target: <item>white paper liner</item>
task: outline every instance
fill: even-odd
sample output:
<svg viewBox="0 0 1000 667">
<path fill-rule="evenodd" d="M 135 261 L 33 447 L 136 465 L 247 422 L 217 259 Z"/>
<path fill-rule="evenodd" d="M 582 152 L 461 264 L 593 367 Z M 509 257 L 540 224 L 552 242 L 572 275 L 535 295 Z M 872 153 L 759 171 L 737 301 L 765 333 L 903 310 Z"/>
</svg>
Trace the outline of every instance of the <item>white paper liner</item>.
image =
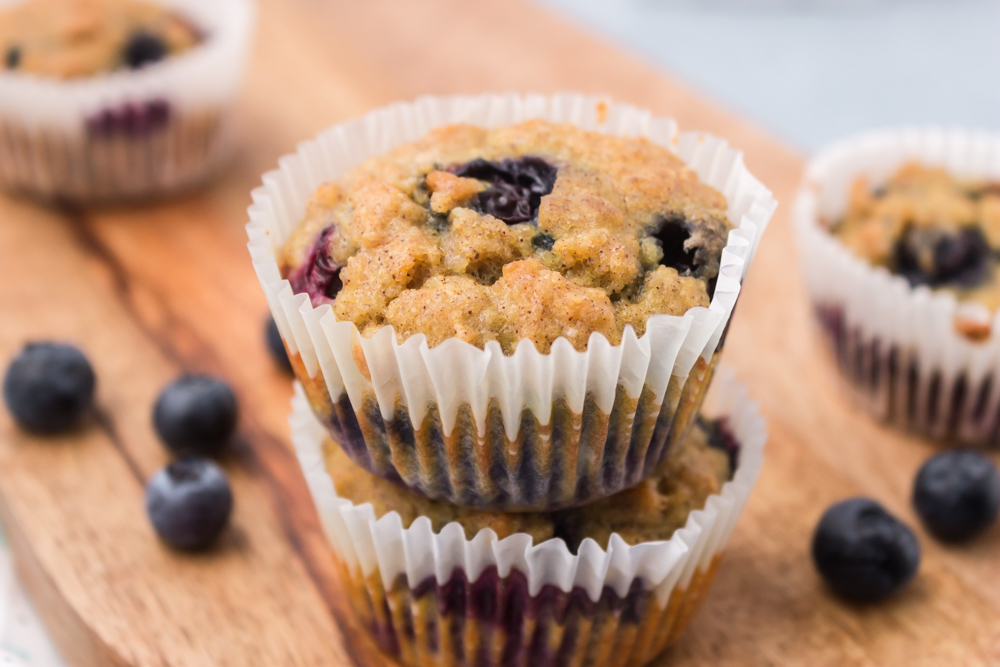
<svg viewBox="0 0 1000 667">
<path fill-rule="evenodd" d="M 827 231 L 823 224 L 838 220 L 846 209 L 850 188 L 858 177 L 865 176 L 874 188 L 909 160 L 946 169 L 958 178 L 1000 180 L 1000 135 L 953 129 L 909 127 L 868 133 L 828 146 L 810 161 L 793 210 L 807 286 L 815 306 L 842 318 L 840 340 L 835 340 L 842 365 L 863 403 L 877 416 L 898 422 L 933 437 L 952 437 L 969 442 L 995 441 L 1000 397 L 1000 313 L 989 313 L 971 304 L 961 305 L 948 291 L 910 286 L 906 279 L 858 258 Z M 991 322 L 989 338 L 976 343 L 955 331 L 956 315 Z M 889 350 L 896 348 L 897 356 L 890 366 Z"/>
<path fill-rule="evenodd" d="M 254 26 L 255 6 L 248 0 L 155 0 L 191 21 L 204 34 L 204 41 L 191 50 L 134 71 L 117 71 L 67 81 L 0 69 L 0 184 L 48 196 L 95 198 L 151 194 L 194 184 L 223 162 L 229 150 L 228 123 L 212 121 L 206 130 L 206 117 L 222 116 L 236 95 L 243 78 Z M 99 155 L 92 155 L 94 138 L 88 134 L 88 124 L 105 111 L 145 105 L 154 102 L 167 102 L 171 113 L 164 137 L 145 141 L 126 136 Z M 1 10 L 27 0 L 0 0 Z M 118 170 L 110 183 L 102 172 Z M 72 172 L 92 172 L 83 177 Z"/>
<path fill-rule="evenodd" d="M 452 522 L 435 535 L 428 517 L 419 517 L 405 530 L 396 511 L 377 518 L 371 504 L 358 505 L 337 496 L 332 479 L 326 471 L 321 449 L 328 433 L 312 413 L 298 382 L 289 419 L 293 442 L 325 532 L 333 548 L 349 568 L 367 577 L 377 570 L 387 591 L 402 573 L 412 589 L 431 576 L 444 585 L 455 568 L 462 568 L 471 583 L 489 566 L 496 566 L 502 578 L 515 568 L 527 577 L 532 597 L 546 585 L 553 585 L 568 593 L 576 586 L 586 590 L 591 600 L 597 602 L 604 587 L 610 587 L 623 599 L 636 579 L 648 590 L 654 590 L 658 605 L 665 606 L 675 587 L 685 588 L 698 569 L 704 571 L 724 547 L 755 484 L 762 465 L 767 436 L 765 422 L 742 386 L 735 382 L 731 374 L 723 372 L 713 388 L 714 414 L 726 418 L 728 428 L 741 447 L 736 472 L 717 495 L 710 496 L 703 510 L 692 511 L 684 528 L 677 530 L 670 540 L 629 545 L 614 533 L 606 551 L 592 539 L 584 539 L 575 555 L 571 553 L 562 539 L 552 539 L 534 546 L 530 534 L 518 533 L 498 541 L 495 531 L 485 528 L 468 541 L 460 524 Z"/>
<path fill-rule="evenodd" d="M 356 412 L 366 391 L 376 394 L 383 419 L 391 419 L 398 404 L 405 405 L 414 428 L 419 428 L 432 401 L 436 402 L 446 437 L 452 433 L 460 404 L 470 403 L 480 437 L 484 434 L 488 400 L 498 399 L 508 439 L 514 440 L 524 408 L 530 409 L 542 425 L 547 425 L 554 399 L 565 396 L 570 408 L 580 414 L 587 394 L 592 394 L 602 412 L 610 413 L 619 383 L 634 400 L 646 384 L 661 403 L 670 375 L 686 378 L 699 356 L 710 359 L 720 340 L 759 240 L 777 204 L 769 192 L 744 166 L 742 153 L 728 147 L 725 141 L 702 133 L 678 134 L 674 120 L 654 117 L 650 112 L 596 97 L 565 93 L 552 96 L 514 94 L 418 98 L 414 103 L 397 103 L 333 127 L 279 161 L 280 169 L 264 174 L 262 186 L 254 190 L 247 228 L 251 256 L 277 325 L 291 353 L 299 353 L 310 378 L 321 370 L 333 402 L 346 391 Z M 295 294 L 280 274 L 275 254 L 302 219 L 308 198 L 321 183 L 338 178 L 365 159 L 417 139 L 435 127 L 461 121 L 487 127 L 515 124 L 535 117 L 619 136 L 643 136 L 676 152 L 707 183 L 721 191 L 727 198 L 729 220 L 735 225 L 722 256 L 720 274 L 710 308 L 694 308 L 682 317 L 654 315 L 640 339 L 629 329 L 616 347 L 599 334 L 591 335 L 586 352 L 577 352 L 567 339 L 557 339 L 549 354 L 540 354 L 530 342 L 519 344 L 514 354 L 506 357 L 494 341 L 481 349 L 454 338 L 430 350 L 423 335 L 414 335 L 399 345 L 390 326 L 368 339 L 361 336 L 352 322 L 338 322 L 329 304 L 314 309 L 307 295 Z M 361 346 L 372 378 L 368 381 L 355 361 L 353 346 Z M 607 110 L 602 123 L 598 121 L 601 108 Z"/>
</svg>

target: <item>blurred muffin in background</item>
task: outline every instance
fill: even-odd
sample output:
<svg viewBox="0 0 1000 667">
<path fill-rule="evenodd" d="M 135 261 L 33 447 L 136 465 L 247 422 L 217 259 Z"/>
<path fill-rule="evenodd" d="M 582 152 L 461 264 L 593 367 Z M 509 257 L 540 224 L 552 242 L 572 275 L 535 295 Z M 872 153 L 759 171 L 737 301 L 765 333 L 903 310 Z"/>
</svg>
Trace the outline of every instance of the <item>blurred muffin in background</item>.
<svg viewBox="0 0 1000 667">
<path fill-rule="evenodd" d="M 231 103 L 241 81 L 253 25 L 253 6 L 246 0 L 222 0 L 203 4 L 189 0 L 17 0 L 0 3 L 0 178 L 2 188 L 43 197 L 84 201 L 134 199 L 168 194 L 201 183 L 224 163 L 232 143 L 228 120 Z"/>
<path fill-rule="evenodd" d="M 832 233 L 859 257 L 903 277 L 914 287 L 922 285 L 951 292 L 960 301 L 978 302 L 993 312 L 1000 306 L 1000 263 L 996 260 L 1000 251 L 1000 182 L 957 179 L 942 168 L 933 168 L 913 162 L 905 165 L 893 174 L 884 184 L 874 187 L 863 177 L 854 182 L 845 216 L 830 225 Z M 988 334 L 987 328 L 985 332 L 965 330 L 973 339 L 982 333 Z"/>
<path fill-rule="evenodd" d="M 893 130 L 865 135 L 836 144 L 820 152 L 810 163 L 795 209 L 803 264 L 817 316 L 842 370 L 861 403 L 876 415 L 931 437 L 975 443 L 996 443 L 1000 437 L 1000 338 L 997 319 L 1000 292 L 1000 136 L 929 128 Z"/>
<path fill-rule="evenodd" d="M 29 0 L 0 11 L 0 50 L 4 55 L 4 69 L 33 75 L 65 79 L 90 76 L 122 69 L 137 69 L 187 51 L 194 47 L 200 40 L 197 27 L 168 8 L 140 0 Z"/>
</svg>

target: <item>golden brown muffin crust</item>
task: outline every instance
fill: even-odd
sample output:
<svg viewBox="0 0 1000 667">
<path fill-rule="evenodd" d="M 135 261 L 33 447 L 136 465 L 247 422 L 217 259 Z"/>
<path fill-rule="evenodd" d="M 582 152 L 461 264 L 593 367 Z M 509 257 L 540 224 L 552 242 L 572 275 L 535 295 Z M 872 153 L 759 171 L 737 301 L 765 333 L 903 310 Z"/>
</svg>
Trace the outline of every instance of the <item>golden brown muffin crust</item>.
<svg viewBox="0 0 1000 667">
<path fill-rule="evenodd" d="M 724 196 L 705 184 L 670 151 L 642 138 L 618 138 L 536 120 L 490 130 L 464 125 L 443 126 L 414 142 L 363 163 L 337 182 L 318 188 L 300 225 L 281 249 L 280 265 L 296 291 L 308 293 L 315 304 L 332 303 L 337 319 L 353 322 L 366 337 L 390 323 L 400 340 L 422 332 L 432 347 L 454 336 L 478 346 L 495 339 L 509 355 L 520 339 L 528 338 L 544 353 L 562 335 L 581 351 L 592 332 L 600 333 L 617 345 L 627 325 L 641 335 L 651 314 L 680 315 L 697 306 L 708 306 L 730 226 Z"/>
<path fill-rule="evenodd" d="M 197 30 L 189 23 L 167 9 L 141 0 L 29 0 L 0 11 L 0 53 L 4 54 L 4 69 L 61 79 L 84 77 L 130 67 L 126 51 L 130 40 L 140 33 L 157 39 L 167 55 L 178 54 L 193 48 L 199 41 Z"/>
<path fill-rule="evenodd" d="M 463 525 L 467 539 L 471 539 L 483 528 L 492 528 L 501 539 L 518 532 L 529 533 L 537 544 L 554 537 L 563 538 L 574 553 L 582 540 L 589 537 L 606 549 L 611 533 L 617 533 L 629 544 L 670 539 L 675 530 L 684 526 L 691 511 L 703 508 L 708 497 L 719 492 L 730 475 L 730 463 L 726 452 L 709 444 L 709 429 L 717 426 L 698 423 L 656 470 L 653 475 L 636 486 L 585 506 L 548 512 L 508 513 L 471 509 L 432 500 L 407 490 L 372 474 L 353 463 L 333 440 L 327 439 L 323 449 L 327 470 L 333 479 L 338 495 L 356 504 L 371 503 L 378 518 L 394 510 L 401 516 L 404 529 L 420 516 L 429 518 L 436 533 L 451 521 Z"/>
</svg>

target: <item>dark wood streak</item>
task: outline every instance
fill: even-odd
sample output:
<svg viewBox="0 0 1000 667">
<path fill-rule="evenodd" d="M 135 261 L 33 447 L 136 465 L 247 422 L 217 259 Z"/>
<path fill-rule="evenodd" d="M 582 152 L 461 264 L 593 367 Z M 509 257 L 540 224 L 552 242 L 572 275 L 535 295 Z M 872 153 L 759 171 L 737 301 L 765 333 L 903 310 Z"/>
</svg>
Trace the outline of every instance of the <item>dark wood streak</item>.
<svg viewBox="0 0 1000 667">
<path fill-rule="evenodd" d="M 148 324 L 136 309 L 132 296 L 133 291 L 139 283 L 128 271 L 111 249 L 107 246 L 93 230 L 93 225 L 84 209 L 69 203 L 61 202 L 57 209 L 65 220 L 69 229 L 83 251 L 106 269 L 111 278 L 114 293 L 130 318 L 163 355 L 172 363 L 182 369 L 186 369 L 186 363 L 172 343 Z M 166 301 L 154 290 L 150 290 L 163 310 L 169 316 L 168 323 L 177 320 L 166 306 Z"/>
<path fill-rule="evenodd" d="M 94 409 L 94 420 L 107 437 L 115 449 L 122 457 L 125 461 L 130 471 L 139 483 L 144 486 L 146 482 L 144 474 L 136 461 L 129 451 L 117 430 L 113 419 L 106 410 L 99 406 Z"/>
<path fill-rule="evenodd" d="M 282 483 L 274 470 L 299 471 L 299 465 L 289 448 L 282 440 L 269 432 L 254 419 L 245 414 L 241 418 L 241 426 L 222 458 L 224 464 L 235 464 L 253 478 L 261 481 L 268 494 L 282 531 L 333 619 L 337 622 L 335 584 L 322 571 L 332 572 L 332 560 L 325 568 L 303 542 L 302 535 L 321 531 L 317 520 L 301 508 L 313 506 L 303 479 L 293 484 Z M 223 365 L 208 343 L 195 332 L 167 306 L 167 300 L 136 278 L 94 231 L 92 223 L 84 210 L 71 204 L 61 203 L 58 208 L 81 247 L 111 275 L 114 293 L 130 319 L 165 358 L 180 369 L 207 368 L 221 372 Z M 139 287 L 152 293 L 166 318 L 166 334 L 149 326 L 135 307 L 131 294 Z M 145 484 L 144 475 L 118 434 L 108 412 L 97 410 L 95 418 L 139 482 Z M 193 344 L 194 353 L 183 354 L 170 338 L 169 331 L 180 332 Z M 304 498 L 299 498 L 288 491 L 292 488 L 303 489 Z M 264 462 L 258 449 L 263 446 L 271 466 Z M 358 661 L 348 643 L 353 661 Z"/>
</svg>

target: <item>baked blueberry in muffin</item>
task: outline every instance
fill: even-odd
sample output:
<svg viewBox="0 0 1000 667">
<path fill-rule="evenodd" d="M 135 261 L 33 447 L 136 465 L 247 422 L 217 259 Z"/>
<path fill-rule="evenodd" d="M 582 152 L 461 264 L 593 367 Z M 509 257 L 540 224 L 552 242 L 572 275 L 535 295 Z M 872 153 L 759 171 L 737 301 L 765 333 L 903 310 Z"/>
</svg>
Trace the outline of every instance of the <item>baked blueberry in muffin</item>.
<svg viewBox="0 0 1000 667">
<path fill-rule="evenodd" d="M 862 178 L 854 184 L 846 214 L 833 227 L 834 234 L 857 255 L 906 278 L 911 284 L 950 290 L 961 300 L 976 301 L 993 310 L 1000 306 L 1000 288 L 998 284 L 1000 241 L 1000 183 L 959 180 L 944 170 L 910 163 L 898 170 L 885 185 L 874 189 Z"/>
<path fill-rule="evenodd" d="M 7 70 L 60 79 L 72 79 L 125 69 L 137 69 L 191 49 L 200 41 L 198 30 L 182 17 L 168 9 L 142 0 L 28 0 L 0 12 L 0 50 L 4 55 L 3 66 Z"/>
<path fill-rule="evenodd" d="M 730 228 L 724 195 L 699 181 L 695 173 L 667 149 L 640 138 L 618 138 L 537 120 L 491 130 L 465 125 L 448 125 L 385 155 L 370 159 L 338 181 L 323 185 L 312 196 L 303 220 L 282 249 L 282 269 L 295 291 L 308 293 L 314 305 L 331 303 L 338 320 L 353 322 L 366 337 L 391 324 L 400 341 L 422 332 L 432 347 L 453 336 L 480 347 L 495 339 L 508 355 L 523 337 L 545 353 L 561 335 L 582 351 L 595 331 L 616 345 L 629 325 L 641 336 L 650 315 L 682 315 L 693 307 L 709 305 Z"/>
</svg>

